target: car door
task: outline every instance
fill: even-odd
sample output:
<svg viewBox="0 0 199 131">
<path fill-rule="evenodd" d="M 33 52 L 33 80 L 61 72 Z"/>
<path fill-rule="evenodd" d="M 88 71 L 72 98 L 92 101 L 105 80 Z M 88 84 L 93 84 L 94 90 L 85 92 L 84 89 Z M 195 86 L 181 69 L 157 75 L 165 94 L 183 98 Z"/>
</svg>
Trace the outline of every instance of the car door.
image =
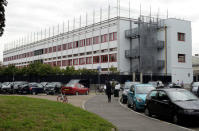
<svg viewBox="0 0 199 131">
<path fill-rule="evenodd" d="M 129 90 L 128 95 L 128 99 L 130 104 L 132 105 L 133 104 L 134 92 L 134 86 L 132 85 Z"/>
<path fill-rule="evenodd" d="M 151 112 L 152 114 L 156 114 L 157 110 L 157 99 L 158 91 L 151 91 L 149 95 L 149 98 L 147 98 L 147 106 Z"/>
<path fill-rule="evenodd" d="M 83 90 L 81 87 L 81 86 L 78 82 L 77 85 L 76 84 L 78 92 L 81 94 L 82 94 Z"/>
<path fill-rule="evenodd" d="M 171 114 L 171 107 L 170 100 L 166 92 L 164 91 L 158 91 L 158 102 L 157 100 L 158 104 L 157 102 L 158 115 L 163 116 L 167 116 Z"/>
</svg>

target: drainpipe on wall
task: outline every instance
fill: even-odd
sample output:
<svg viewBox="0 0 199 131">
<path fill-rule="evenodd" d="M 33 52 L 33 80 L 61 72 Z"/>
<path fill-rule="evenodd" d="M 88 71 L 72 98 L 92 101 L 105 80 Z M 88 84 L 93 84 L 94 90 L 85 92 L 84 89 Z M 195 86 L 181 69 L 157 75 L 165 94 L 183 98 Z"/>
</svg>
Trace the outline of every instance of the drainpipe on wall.
<svg viewBox="0 0 199 131">
<path fill-rule="evenodd" d="M 164 62 L 165 66 L 165 73 L 167 76 L 167 26 L 164 26 L 165 34 L 165 42 L 164 47 L 165 45 L 165 64 Z"/>
</svg>

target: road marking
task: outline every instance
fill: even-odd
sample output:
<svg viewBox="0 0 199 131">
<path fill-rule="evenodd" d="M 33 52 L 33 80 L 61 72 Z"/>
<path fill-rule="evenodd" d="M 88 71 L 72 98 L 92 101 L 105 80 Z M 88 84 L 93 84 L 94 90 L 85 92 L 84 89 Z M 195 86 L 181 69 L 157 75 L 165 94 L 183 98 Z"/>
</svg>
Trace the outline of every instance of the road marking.
<svg viewBox="0 0 199 131">
<path fill-rule="evenodd" d="M 138 115 L 140 115 L 149 119 L 155 120 L 161 122 L 165 123 L 166 124 L 176 126 L 180 128 L 185 129 L 190 131 L 194 131 L 194 130 L 184 127 L 171 123 L 157 119 L 150 117 L 147 116 L 141 113 L 135 111 L 129 108 L 120 102 L 121 96 L 118 100 L 119 104 L 124 108 L 128 109 L 128 110 L 133 112 L 137 114 Z"/>
</svg>

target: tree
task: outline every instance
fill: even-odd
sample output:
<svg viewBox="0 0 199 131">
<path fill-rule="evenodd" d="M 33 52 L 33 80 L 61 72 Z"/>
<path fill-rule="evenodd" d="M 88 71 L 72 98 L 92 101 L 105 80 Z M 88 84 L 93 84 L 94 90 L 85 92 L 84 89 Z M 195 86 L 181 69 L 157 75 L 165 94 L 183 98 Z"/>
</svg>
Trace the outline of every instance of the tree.
<svg viewBox="0 0 199 131">
<path fill-rule="evenodd" d="M 109 69 L 110 73 L 113 74 L 118 74 L 119 73 L 117 69 L 117 68 L 112 65 Z"/>
<path fill-rule="evenodd" d="M 5 0 L 0 0 L 0 36 L 2 36 L 4 31 L 5 23 L 5 6 L 7 6 L 7 1 Z"/>
</svg>

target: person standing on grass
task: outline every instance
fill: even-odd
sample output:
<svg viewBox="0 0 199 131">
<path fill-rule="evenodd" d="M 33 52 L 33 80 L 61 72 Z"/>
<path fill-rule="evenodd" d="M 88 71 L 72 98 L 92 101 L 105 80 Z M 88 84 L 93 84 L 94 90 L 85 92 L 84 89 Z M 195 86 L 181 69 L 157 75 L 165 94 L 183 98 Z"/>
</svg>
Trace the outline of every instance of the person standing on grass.
<svg viewBox="0 0 199 131">
<path fill-rule="evenodd" d="M 111 101 L 111 95 L 112 91 L 111 93 L 111 87 L 112 87 L 109 81 L 106 81 L 106 94 L 108 98 L 108 103 L 112 102 Z"/>
</svg>

